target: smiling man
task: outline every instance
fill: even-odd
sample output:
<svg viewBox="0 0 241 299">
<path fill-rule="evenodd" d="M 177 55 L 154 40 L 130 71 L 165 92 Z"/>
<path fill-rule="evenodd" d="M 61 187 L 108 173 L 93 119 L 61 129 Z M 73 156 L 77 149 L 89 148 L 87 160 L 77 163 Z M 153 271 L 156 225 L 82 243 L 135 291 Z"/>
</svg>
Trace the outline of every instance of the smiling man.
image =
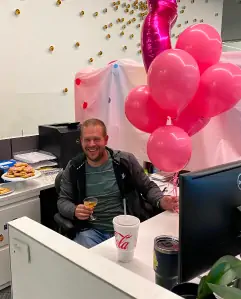
<svg viewBox="0 0 241 299">
<path fill-rule="evenodd" d="M 61 215 L 73 221 L 77 232 L 74 241 L 88 248 L 90 248 L 104 241 L 113 236 L 113 227 L 112 220 L 116 216 L 124 213 L 124 202 L 126 202 L 127 209 L 127 213 L 135 216 L 142 220 L 147 219 L 156 213 L 165 210 L 170 210 L 174 211 L 178 210 L 178 198 L 168 196 L 164 196 L 158 186 L 149 179 L 133 154 L 120 151 L 115 151 L 107 147 L 108 137 L 105 124 L 101 120 L 95 119 L 89 119 L 83 123 L 81 130 L 81 140 L 83 151 L 80 155 L 71 160 L 64 171 L 61 183 L 61 189 L 58 202 L 58 208 Z M 84 205 L 84 200 L 89 197 L 96 198 L 98 202 L 94 210 Z M 92 213 L 95 217 L 95 220 L 91 220 Z"/>
</svg>

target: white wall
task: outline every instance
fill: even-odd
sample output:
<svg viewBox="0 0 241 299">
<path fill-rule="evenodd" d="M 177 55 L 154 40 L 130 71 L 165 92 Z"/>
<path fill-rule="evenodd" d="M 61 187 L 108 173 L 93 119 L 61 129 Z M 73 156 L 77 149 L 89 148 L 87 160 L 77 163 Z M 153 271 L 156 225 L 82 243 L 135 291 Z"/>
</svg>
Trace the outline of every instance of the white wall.
<svg viewBox="0 0 241 299">
<path fill-rule="evenodd" d="M 8 0 L 0 2 L 0 112 L 1 118 L 0 139 L 13 136 L 35 134 L 39 124 L 69 121 L 74 121 L 74 99 L 73 80 L 76 72 L 89 66 L 89 57 L 94 59 L 92 66 L 96 68 L 103 66 L 111 60 L 123 58 L 130 58 L 140 61 L 142 56 L 138 54 L 140 38 L 140 29 L 135 28 L 137 24 L 141 23 L 138 18 L 139 10 L 132 15 L 124 13 L 124 9 L 120 6 L 117 11 L 113 11 L 112 1 L 102 0 L 90 0 L 86 1 L 74 0 L 62 0 L 62 4 L 58 7 L 55 0 L 43 0 L 39 1 L 27 0 Z M 179 18 L 172 33 L 178 35 L 185 27 L 201 20 L 211 24 L 221 31 L 222 7 L 223 0 L 195 0 L 193 4 L 188 0 L 180 0 L 179 7 Z M 134 17 L 138 20 L 128 26 L 123 37 L 120 37 L 121 26 Z M 113 22 L 113 27 L 104 31 L 102 26 Z M 116 24 L 117 18 L 125 18 L 124 23 Z M 52 54 L 48 50 L 52 44 L 55 48 Z M 15 15 L 15 9 L 20 9 L 20 16 Z M 85 11 L 85 15 L 80 18 L 79 11 Z M 81 43 L 79 49 L 74 46 L 77 41 Z M 93 17 L 93 12 L 100 12 L 98 17 Z M 112 36 L 108 41 L 105 37 L 108 33 Z M 98 51 L 103 51 L 103 55 L 98 57 Z M 68 88 L 68 93 L 63 93 L 63 88 Z M 127 50 L 123 51 L 123 45 L 127 45 Z M 108 13 L 103 13 L 104 8 L 108 9 Z M 128 38 L 133 33 L 134 39 Z M 172 40 L 175 44 L 175 36 Z M 127 2 L 131 4 L 133 0 Z"/>
</svg>

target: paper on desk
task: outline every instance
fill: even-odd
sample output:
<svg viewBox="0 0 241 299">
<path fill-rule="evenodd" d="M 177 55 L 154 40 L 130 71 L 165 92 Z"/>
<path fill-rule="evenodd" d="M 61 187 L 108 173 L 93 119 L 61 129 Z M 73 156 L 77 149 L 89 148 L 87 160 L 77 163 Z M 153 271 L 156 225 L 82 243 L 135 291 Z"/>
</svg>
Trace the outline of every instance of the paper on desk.
<svg viewBox="0 0 241 299">
<path fill-rule="evenodd" d="M 56 159 L 56 157 L 49 153 L 42 152 L 36 151 L 32 152 L 22 153 L 19 153 L 14 155 L 14 159 L 16 160 L 30 164 L 38 163 L 40 162 L 54 160 Z"/>
</svg>

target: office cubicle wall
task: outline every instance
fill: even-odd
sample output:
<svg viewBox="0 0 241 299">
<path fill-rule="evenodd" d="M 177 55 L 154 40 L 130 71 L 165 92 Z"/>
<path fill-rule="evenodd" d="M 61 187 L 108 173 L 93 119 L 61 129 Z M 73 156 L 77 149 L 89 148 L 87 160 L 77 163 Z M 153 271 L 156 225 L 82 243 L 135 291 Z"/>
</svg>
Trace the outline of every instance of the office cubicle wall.
<svg viewBox="0 0 241 299">
<path fill-rule="evenodd" d="M 96 298 L 101 299 L 117 299 L 142 298 L 155 299 L 159 298 L 172 299 L 178 299 L 179 297 L 137 275 L 102 257 L 92 253 L 87 249 L 35 222 L 26 217 L 12 221 L 9 225 L 10 251 L 11 257 L 12 284 L 13 298 L 18 299 L 90 299 Z"/>
</svg>

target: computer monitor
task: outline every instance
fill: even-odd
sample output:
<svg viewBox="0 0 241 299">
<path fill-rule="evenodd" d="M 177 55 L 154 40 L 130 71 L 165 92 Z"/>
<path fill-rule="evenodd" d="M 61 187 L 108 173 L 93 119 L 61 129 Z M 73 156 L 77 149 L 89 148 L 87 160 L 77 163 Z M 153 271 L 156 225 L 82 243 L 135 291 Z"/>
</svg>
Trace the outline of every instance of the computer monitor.
<svg viewBox="0 0 241 299">
<path fill-rule="evenodd" d="M 179 181 L 180 191 L 180 209 L 179 232 L 179 244 L 180 248 L 179 255 L 179 281 L 184 282 L 189 281 L 208 270 L 221 257 L 228 254 L 236 256 L 241 253 L 241 213 L 239 208 L 241 205 L 241 161 L 233 163 L 227 164 L 197 172 L 191 172 L 180 175 Z"/>
</svg>

